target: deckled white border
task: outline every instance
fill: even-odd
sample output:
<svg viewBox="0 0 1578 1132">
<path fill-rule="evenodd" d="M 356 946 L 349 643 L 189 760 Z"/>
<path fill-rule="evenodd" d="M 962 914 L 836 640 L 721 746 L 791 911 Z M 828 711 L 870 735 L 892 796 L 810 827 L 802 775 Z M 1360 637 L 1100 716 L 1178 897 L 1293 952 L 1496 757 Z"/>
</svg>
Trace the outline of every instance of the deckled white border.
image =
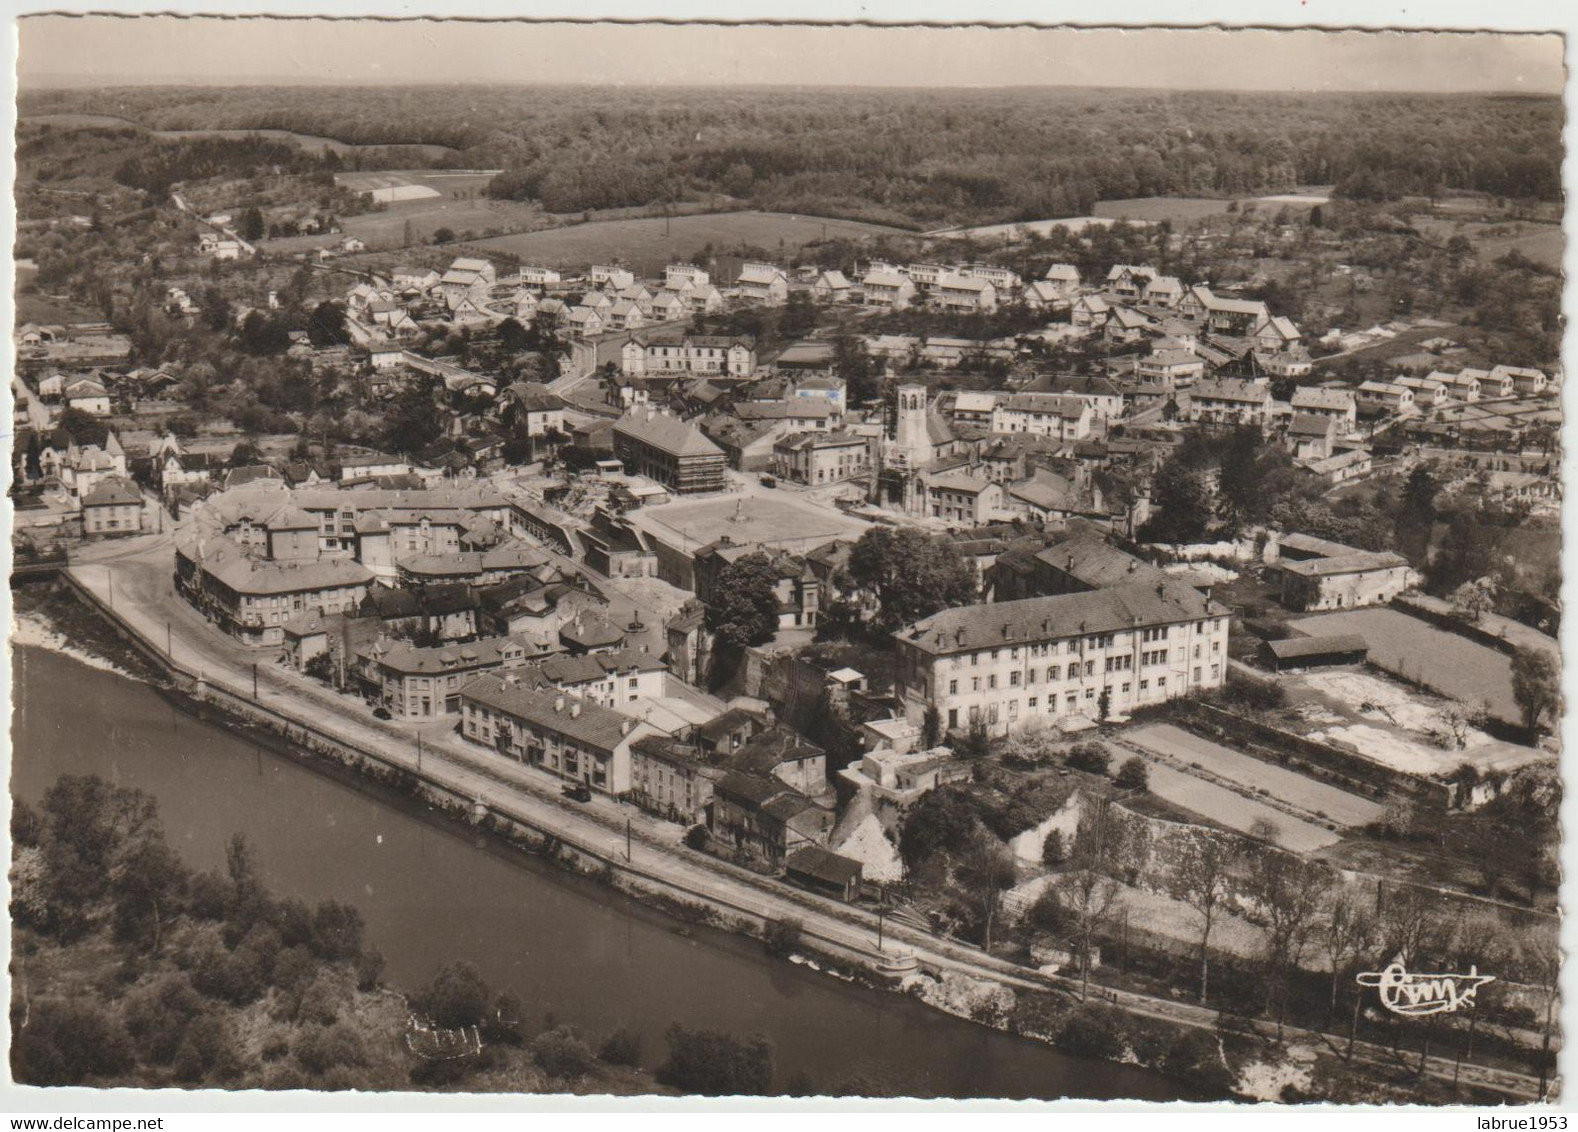
<svg viewBox="0 0 1578 1132">
<path fill-rule="evenodd" d="M 197 15 L 330 15 L 342 17 L 469 17 L 498 19 L 791 21 L 1013 25 L 1317 28 L 1332 30 L 1428 29 L 1476 31 L 1556 31 L 1567 35 L 1567 101 L 1571 108 L 1578 9 L 1570 0 L 1434 0 L 1416 5 L 1370 0 L 1196 0 L 1127 0 L 1121 7 L 1068 0 L 994 0 L 988 5 L 955 0 L 807 0 L 774 4 L 761 0 L 683 0 L 671 3 L 611 0 L 517 4 L 504 0 L 370 4 L 353 0 L 223 0 L 177 5 L 149 0 L 100 0 L 68 5 L 22 1 L 8 6 L 13 14 L 110 12 Z M 758 1122 L 788 1111 L 823 1122 L 910 1121 L 921 1114 L 953 1120 L 1010 1111 L 1055 1120 L 1081 1112 L 1166 1112 L 1203 1129 L 1219 1110 L 1244 1108 L 1220 1105 L 1158 1105 L 1141 1103 L 765 1099 L 752 1101 L 649 1098 L 557 1098 L 399 1094 L 287 1094 L 24 1088 L 0 1086 L 0 1113 L 162 1112 L 178 1116 L 208 1112 L 343 1112 L 347 1128 L 375 1128 L 376 1116 L 349 1117 L 362 1112 L 533 1113 L 527 1120 L 569 1127 L 570 1113 L 602 1123 L 616 1113 L 639 1113 L 681 1129 L 694 1124 L 698 1114 L 754 1114 Z M 0 200 L 0 225 L 8 242 L 0 264 L 0 355 L 9 374 L 15 362 L 13 328 L 14 155 L 9 145 L 0 156 L 6 190 Z M 1578 335 L 1572 279 L 1578 274 L 1578 218 L 1566 210 L 1564 373 L 1571 371 Z M 1563 656 L 1572 658 L 1578 638 L 1578 555 L 1564 539 Z M 5 77 L 4 129 L 14 138 L 17 24 L 5 25 L 11 65 Z M 1570 964 L 1564 964 L 1562 1021 L 1568 1038 L 1578 1041 L 1578 982 Z M 1563 385 L 1564 486 L 1577 468 L 1573 396 Z M 1578 135 L 1569 109 L 1563 182 L 1569 198 L 1578 182 Z M 1578 829 L 1578 808 L 1570 766 L 1564 774 L 1563 828 Z M 1563 845 L 1563 907 L 1578 870 L 1578 850 L 1570 840 Z M 1567 1080 L 1566 1105 L 1578 1110 L 1572 1053 L 1564 1052 L 1558 1070 Z M 1568 703 L 1578 703 L 1578 666 L 1563 663 L 1563 687 Z M 1516 1110 L 1461 1110 L 1439 1117 L 1471 1128 L 1469 1111 L 1515 1117 Z M 1578 729 L 1569 713 L 1561 726 L 1564 747 L 1573 751 Z M 0 687 L 11 688 L 10 653 L 0 649 Z M 1563 511 L 1564 531 L 1571 530 L 1578 503 L 1568 491 Z M 1577 929 L 1568 917 L 1561 944 L 1571 954 Z M 9 918 L 0 929 L 0 949 L 10 957 Z M 8 587 L 0 598 L 0 612 L 9 626 L 11 603 Z M 9 862 L 8 822 L 0 824 L 0 847 Z M 1305 1106 L 1303 1111 L 1354 1112 L 1334 1106 Z M 9 730 L 1 759 L 9 782 Z M 5 501 L 2 516 L 9 537 L 12 507 Z M 5 435 L 6 465 L 9 475 L 11 437 Z M 720 1116 L 738 1126 L 740 1115 Z"/>
</svg>

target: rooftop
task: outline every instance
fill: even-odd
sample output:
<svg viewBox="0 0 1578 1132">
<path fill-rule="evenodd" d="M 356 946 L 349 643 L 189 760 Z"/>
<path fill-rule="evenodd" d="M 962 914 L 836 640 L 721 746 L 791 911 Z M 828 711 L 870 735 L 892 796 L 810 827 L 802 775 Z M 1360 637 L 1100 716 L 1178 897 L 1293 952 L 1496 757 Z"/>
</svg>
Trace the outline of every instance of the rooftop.
<svg viewBox="0 0 1578 1132">
<path fill-rule="evenodd" d="M 1012 645 L 1170 624 L 1226 615 L 1226 610 L 1191 587 L 1173 580 L 1122 584 L 1099 590 L 944 610 L 895 633 L 896 638 L 933 656 L 965 653 L 996 645 Z"/>
<path fill-rule="evenodd" d="M 539 729 L 557 733 L 593 750 L 611 754 L 626 738 L 646 726 L 620 713 L 591 702 L 527 688 L 512 674 L 491 673 L 478 676 L 461 689 L 461 698 L 523 721 Z"/>
</svg>

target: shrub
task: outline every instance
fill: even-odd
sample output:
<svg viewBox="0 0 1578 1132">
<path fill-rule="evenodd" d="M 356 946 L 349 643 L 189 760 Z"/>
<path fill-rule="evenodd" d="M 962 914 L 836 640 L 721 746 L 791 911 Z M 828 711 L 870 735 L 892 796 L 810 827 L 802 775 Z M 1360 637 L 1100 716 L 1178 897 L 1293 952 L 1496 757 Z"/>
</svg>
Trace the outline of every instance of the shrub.
<svg viewBox="0 0 1578 1132">
<path fill-rule="evenodd" d="M 441 968 L 430 985 L 416 997 L 415 1004 L 420 1012 L 427 1015 L 437 1026 L 452 1029 L 480 1025 L 484 1020 L 491 997 L 489 988 L 473 965 L 462 961 Z"/>
<path fill-rule="evenodd" d="M 774 1048 L 766 1035 L 756 1034 L 741 1038 L 719 1031 L 689 1028 L 674 1022 L 664 1034 L 669 1048 L 668 1058 L 657 1071 L 657 1081 L 690 1094 L 710 1096 L 769 1096 L 774 1070 Z"/>
<path fill-rule="evenodd" d="M 1164 1056 L 1159 1067 L 1167 1075 L 1194 1083 L 1203 1091 L 1211 1095 L 1227 1096 L 1232 1093 L 1235 1082 L 1234 1076 L 1223 1062 L 1219 1041 L 1210 1034 L 1197 1030 L 1187 1030 L 1175 1040 Z"/>
<path fill-rule="evenodd" d="M 1008 1027 L 1011 1032 L 1026 1035 L 1054 1036 L 1059 1032 L 1067 1009 L 1063 999 L 1051 994 L 1029 991 L 1022 991 L 1017 994 L 1015 1004 L 1007 1020 Z"/>
<path fill-rule="evenodd" d="M 597 1057 L 606 1064 L 628 1066 L 634 1068 L 639 1067 L 642 1047 L 642 1038 L 640 1034 L 627 1029 L 619 1029 L 603 1041 Z"/>
<path fill-rule="evenodd" d="M 579 1038 L 569 1026 L 562 1025 L 538 1035 L 531 1044 L 530 1051 L 534 1063 L 552 1078 L 572 1082 L 584 1077 L 594 1066 L 595 1058 L 586 1043 Z"/>
<path fill-rule="evenodd" d="M 1148 767 L 1144 760 L 1138 756 L 1133 756 L 1122 763 L 1115 778 L 1115 784 L 1126 790 L 1146 791 L 1148 787 Z"/>
<path fill-rule="evenodd" d="M 1061 831 L 1054 829 L 1048 832 L 1044 841 L 1042 855 L 1042 860 L 1045 865 L 1052 867 L 1062 864 L 1067 858 L 1067 852 L 1065 848 Z"/>
<path fill-rule="evenodd" d="M 1111 755 L 1101 743 L 1077 743 L 1070 749 L 1065 760 L 1067 767 L 1095 774 L 1106 775 L 1111 762 Z"/>
<path fill-rule="evenodd" d="M 174 1058 L 189 1026 L 204 1012 L 205 1004 L 184 975 L 171 975 L 128 997 L 123 1015 L 128 1033 L 139 1042 L 142 1060 L 155 1065 L 167 1065 Z"/>
<path fill-rule="evenodd" d="M 795 919 L 785 919 L 769 918 L 764 927 L 763 941 L 768 953 L 778 957 L 787 957 L 800 947 L 803 931 L 802 921 Z"/>
<path fill-rule="evenodd" d="M 366 1060 L 365 1048 L 359 1035 L 343 1022 L 329 1027 L 310 1027 L 297 1038 L 294 1044 L 294 1054 L 297 1064 L 309 1074 L 320 1075 L 336 1068 L 362 1066 Z"/>
<path fill-rule="evenodd" d="M 1121 1057 L 1126 1049 L 1125 1035 L 1115 1011 L 1106 1008 L 1087 1004 L 1074 1011 L 1065 1021 L 1058 1035 L 1058 1045 L 1069 1052 L 1077 1055 L 1111 1060 Z"/>
<path fill-rule="evenodd" d="M 33 1000 L 27 1026 L 13 1031 L 12 1066 L 18 1083 L 45 1086 L 80 1084 L 92 1078 L 108 1076 L 130 1069 L 135 1062 L 132 1043 L 120 1021 L 102 1009 L 85 1003 Z"/>
</svg>

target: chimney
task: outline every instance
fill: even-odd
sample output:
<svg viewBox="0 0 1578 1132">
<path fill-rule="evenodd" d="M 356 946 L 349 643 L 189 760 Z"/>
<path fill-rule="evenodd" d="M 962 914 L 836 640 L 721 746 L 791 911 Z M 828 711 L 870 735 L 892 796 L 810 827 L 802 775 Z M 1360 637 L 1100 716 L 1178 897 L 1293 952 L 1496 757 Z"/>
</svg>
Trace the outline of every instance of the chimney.
<svg viewBox="0 0 1578 1132">
<path fill-rule="evenodd" d="M 1165 587 L 1164 583 L 1159 581 L 1156 587 L 1156 592 L 1158 597 L 1163 597 L 1165 594 Z"/>
<path fill-rule="evenodd" d="M 1011 628 L 1010 623 L 1005 621 L 1002 626 L 1002 634 L 1005 640 L 1011 638 Z"/>
<path fill-rule="evenodd" d="M 955 639 L 956 647 L 961 646 L 965 635 L 964 627 L 960 627 L 955 630 Z"/>
<path fill-rule="evenodd" d="M 554 698 L 554 711 L 558 713 L 563 711 L 565 703 L 564 697 L 561 695 Z"/>
<path fill-rule="evenodd" d="M 621 720 L 620 727 L 620 731 L 621 735 L 628 735 L 633 727 L 633 721 L 629 719 Z"/>
<path fill-rule="evenodd" d="M 578 700 L 571 703 L 570 708 L 570 714 L 571 718 L 578 718 L 581 712 L 581 704 Z"/>
</svg>

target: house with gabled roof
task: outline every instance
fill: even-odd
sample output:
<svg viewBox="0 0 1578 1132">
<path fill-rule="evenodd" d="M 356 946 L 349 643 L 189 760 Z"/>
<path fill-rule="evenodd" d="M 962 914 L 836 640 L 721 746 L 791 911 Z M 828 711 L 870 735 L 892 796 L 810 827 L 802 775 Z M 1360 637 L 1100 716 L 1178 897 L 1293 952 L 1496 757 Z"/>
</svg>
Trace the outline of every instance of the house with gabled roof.
<svg viewBox="0 0 1578 1132">
<path fill-rule="evenodd" d="M 788 277 L 783 269 L 770 263 L 754 262 L 745 262 L 736 281 L 736 287 L 743 298 L 772 305 L 786 303 L 788 295 Z"/>
</svg>

